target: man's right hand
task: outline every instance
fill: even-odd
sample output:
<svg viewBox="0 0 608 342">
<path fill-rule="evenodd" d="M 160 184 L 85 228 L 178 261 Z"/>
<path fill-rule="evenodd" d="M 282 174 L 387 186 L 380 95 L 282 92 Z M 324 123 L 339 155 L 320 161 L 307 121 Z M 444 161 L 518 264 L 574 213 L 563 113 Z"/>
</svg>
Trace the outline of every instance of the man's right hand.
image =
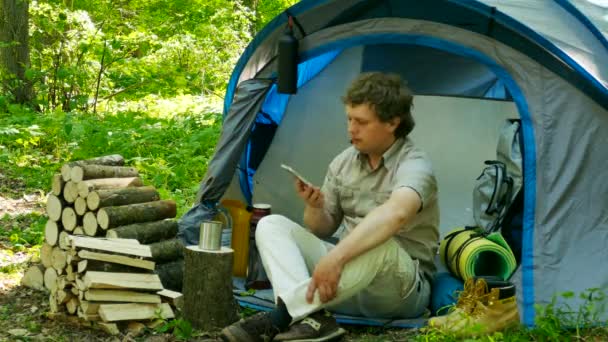
<svg viewBox="0 0 608 342">
<path fill-rule="evenodd" d="M 301 179 L 296 178 L 295 182 L 295 186 L 297 194 L 304 200 L 307 205 L 314 208 L 321 209 L 324 207 L 324 198 L 323 194 L 319 188 L 314 186 L 309 186 L 305 183 L 300 180 Z"/>
</svg>

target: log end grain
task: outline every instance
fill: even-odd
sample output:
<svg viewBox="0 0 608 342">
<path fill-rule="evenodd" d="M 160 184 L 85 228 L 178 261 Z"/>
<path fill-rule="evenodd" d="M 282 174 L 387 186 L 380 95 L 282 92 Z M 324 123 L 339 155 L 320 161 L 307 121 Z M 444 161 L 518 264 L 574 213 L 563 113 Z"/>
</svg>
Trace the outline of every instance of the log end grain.
<svg viewBox="0 0 608 342">
<path fill-rule="evenodd" d="M 70 172 L 70 176 L 71 180 L 75 182 L 79 182 L 83 180 L 84 173 L 83 168 L 82 166 L 75 166 L 71 168 Z"/>
<path fill-rule="evenodd" d="M 61 219 L 62 225 L 63 223 L 63 228 L 68 231 L 73 231 L 73 230 L 77 225 L 77 217 L 76 213 L 73 208 L 69 207 L 67 207 L 63 209 Z"/>
<path fill-rule="evenodd" d="M 87 205 L 88 209 L 93 211 L 98 209 L 99 208 L 100 200 L 99 194 L 95 191 L 91 191 L 86 198 Z"/>
<path fill-rule="evenodd" d="M 83 227 L 82 227 L 85 234 L 91 236 L 95 236 L 97 231 L 98 224 L 96 216 L 94 212 L 88 212 L 84 214 L 83 223 Z"/>
<path fill-rule="evenodd" d="M 70 165 L 66 164 L 64 164 L 61 168 L 61 174 L 64 181 L 65 182 L 69 181 L 70 179 L 71 169 Z"/>
<path fill-rule="evenodd" d="M 45 226 L 45 231 L 44 236 L 46 241 L 48 245 L 53 246 L 55 246 L 57 243 L 59 235 L 59 228 L 56 222 L 52 220 L 48 220 Z"/>
<path fill-rule="evenodd" d="M 61 217 L 62 210 L 63 208 L 63 204 L 59 197 L 56 196 L 52 194 L 48 196 L 47 201 L 46 207 L 47 211 L 47 214 L 50 219 L 54 221 L 58 221 Z"/>
<path fill-rule="evenodd" d="M 105 230 L 106 229 L 109 227 L 109 217 L 105 209 L 103 208 L 97 212 L 97 222 L 101 228 Z"/>
</svg>

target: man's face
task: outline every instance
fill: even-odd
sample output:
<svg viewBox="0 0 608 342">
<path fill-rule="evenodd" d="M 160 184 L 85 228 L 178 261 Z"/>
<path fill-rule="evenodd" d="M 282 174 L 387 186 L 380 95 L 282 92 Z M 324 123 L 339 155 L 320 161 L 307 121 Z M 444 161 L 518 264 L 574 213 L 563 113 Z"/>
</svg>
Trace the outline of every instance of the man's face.
<svg viewBox="0 0 608 342">
<path fill-rule="evenodd" d="M 373 109 L 367 104 L 360 105 L 346 105 L 346 110 L 348 122 L 348 132 L 353 146 L 359 151 L 366 154 L 377 155 L 381 155 L 391 146 L 395 139 L 394 132 L 399 125 L 400 119 L 396 118 L 388 122 L 381 122 Z"/>
</svg>

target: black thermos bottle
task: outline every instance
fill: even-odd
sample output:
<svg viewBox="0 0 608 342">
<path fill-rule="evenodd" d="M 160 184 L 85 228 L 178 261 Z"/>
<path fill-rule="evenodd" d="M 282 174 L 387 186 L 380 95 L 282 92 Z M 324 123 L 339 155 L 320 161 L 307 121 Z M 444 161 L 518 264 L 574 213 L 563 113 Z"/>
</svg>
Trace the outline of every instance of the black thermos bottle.
<svg viewBox="0 0 608 342">
<path fill-rule="evenodd" d="M 284 33 L 280 37 L 278 45 L 278 92 L 286 94 L 295 94 L 297 90 L 298 69 L 298 41 L 294 36 L 292 26 L 292 18 L 290 17 L 288 26 Z"/>
</svg>

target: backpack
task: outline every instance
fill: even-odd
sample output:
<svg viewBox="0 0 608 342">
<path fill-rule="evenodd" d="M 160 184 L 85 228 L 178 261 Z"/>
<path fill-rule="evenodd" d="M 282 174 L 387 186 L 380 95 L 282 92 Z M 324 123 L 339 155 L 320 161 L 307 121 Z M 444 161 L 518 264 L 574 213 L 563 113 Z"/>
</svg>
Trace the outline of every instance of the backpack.
<svg viewBox="0 0 608 342">
<path fill-rule="evenodd" d="M 518 263 L 520 259 L 523 204 L 523 145 L 521 121 L 517 119 L 508 119 L 500 132 L 497 147 L 497 159 L 485 161 L 486 166 L 476 180 L 473 192 L 473 213 L 476 224 L 486 233 L 500 231 L 512 250 Z"/>
</svg>

